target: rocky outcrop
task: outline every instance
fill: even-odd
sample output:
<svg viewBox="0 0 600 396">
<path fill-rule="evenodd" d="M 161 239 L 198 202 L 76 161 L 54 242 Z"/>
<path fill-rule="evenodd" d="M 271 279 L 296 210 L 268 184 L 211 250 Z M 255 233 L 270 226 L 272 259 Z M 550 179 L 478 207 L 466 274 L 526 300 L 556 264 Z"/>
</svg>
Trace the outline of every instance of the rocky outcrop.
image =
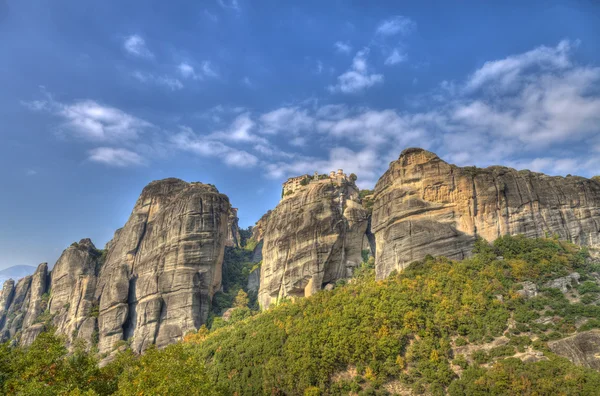
<svg viewBox="0 0 600 396">
<path fill-rule="evenodd" d="M 13 300 L 15 291 L 15 283 L 13 279 L 9 279 L 4 282 L 2 290 L 0 294 L 0 328 L 1 330 L 6 322 L 6 318 L 8 310 Z"/>
<path fill-rule="evenodd" d="M 241 237 L 238 223 L 239 219 L 237 216 L 238 208 L 231 208 L 229 213 L 228 224 L 228 234 L 226 242 L 226 246 L 239 248 L 241 245 Z"/>
<path fill-rule="evenodd" d="M 590 330 L 562 339 L 548 342 L 549 348 L 555 353 L 568 359 L 575 364 L 594 369 L 600 371 L 600 330 Z"/>
<path fill-rule="evenodd" d="M 252 262 L 259 262 L 263 260 L 262 252 L 264 240 L 264 235 L 266 230 L 268 219 L 272 211 L 270 210 L 260 218 L 252 229 L 252 234 L 251 239 L 255 245 L 253 251 Z"/>
<path fill-rule="evenodd" d="M 18 281 L 15 288 L 15 294 L 12 302 L 7 312 L 7 320 L 4 328 L 2 332 L 4 339 L 13 338 L 19 330 L 21 330 L 26 310 L 29 304 L 29 291 L 31 284 L 32 276 L 26 276 Z"/>
<path fill-rule="evenodd" d="M 13 280 L 6 281 L 0 296 L 0 340 L 13 338 L 28 346 L 46 326 L 52 323 L 58 334 L 63 334 L 69 346 L 76 338 L 86 341 L 88 348 L 97 344 L 101 353 L 111 353 L 123 339 L 131 344 L 133 351 L 140 352 L 152 344 L 163 346 L 178 340 L 188 331 L 197 329 L 206 321 L 213 293 L 220 288 L 224 248 L 230 236 L 239 244 L 237 217 L 231 209 L 228 199 L 213 186 L 200 183 L 189 183 L 176 179 L 166 179 L 149 184 L 141 194 L 126 225 L 115 233 L 113 240 L 108 243 L 104 252 L 97 249 L 88 238 L 74 243 L 63 252 L 50 274 L 46 263 L 40 265 L 34 274 L 23 278 L 15 284 Z"/>
<path fill-rule="evenodd" d="M 45 328 L 43 323 L 37 323 L 38 318 L 47 308 L 47 299 L 43 296 L 48 292 L 49 286 L 49 282 L 48 267 L 47 263 L 41 263 L 38 267 L 32 277 L 27 297 L 28 302 L 27 307 L 22 307 L 25 309 L 22 327 L 22 335 L 20 341 L 22 345 L 30 345 L 41 331 Z"/>
<path fill-rule="evenodd" d="M 53 323 L 59 333 L 64 335 L 70 344 L 77 337 L 84 340 L 91 346 L 96 342 L 95 337 L 97 326 L 98 302 L 95 297 L 95 290 L 101 258 L 101 252 L 97 250 L 90 239 L 84 239 L 77 243 L 73 244 L 63 252 L 52 270 L 52 293 L 49 305 L 49 312 L 53 317 Z"/>
<path fill-rule="evenodd" d="M 351 276 L 352 269 L 361 263 L 361 249 L 367 226 L 367 212 L 361 205 L 357 187 L 340 172 L 338 176 L 334 175 L 330 178 L 314 179 L 309 182 L 304 176 L 298 183 L 297 178 L 291 179 L 296 184 L 285 193 L 280 203 L 269 215 L 264 227 L 259 297 L 259 304 L 264 309 L 283 297 L 299 297 L 308 296 L 323 288 L 328 283 Z M 257 225 L 257 233 L 263 232 Z"/>
<path fill-rule="evenodd" d="M 102 353 L 111 353 L 120 340 L 127 340 L 135 352 L 141 352 L 154 343 L 160 347 L 180 339 L 186 332 L 199 328 L 206 320 L 210 307 L 213 293 L 220 288 L 223 253 L 228 236 L 230 205 L 227 197 L 219 192 L 214 186 L 200 183 L 187 183 L 178 179 L 167 179 L 151 183 L 143 190 L 126 225 L 115 235 L 100 273 L 96 289 L 96 297 L 99 301 L 99 315 L 98 319 L 99 337 L 98 349 Z"/>
<path fill-rule="evenodd" d="M 550 288 L 555 288 L 559 289 L 562 293 L 566 293 L 573 287 L 579 286 L 579 280 L 582 276 L 578 273 L 574 272 L 566 276 L 555 279 L 548 282 L 543 287 Z"/>
<path fill-rule="evenodd" d="M 506 234 L 523 234 L 528 237 L 539 237 L 556 234 L 562 239 L 596 249 L 600 248 L 600 182 L 580 177 L 553 177 L 528 171 L 519 171 L 505 167 L 496 166 L 483 169 L 471 167 L 460 167 L 446 163 L 433 153 L 420 149 L 408 149 L 403 151 L 398 160 L 391 163 L 390 167 L 380 179 L 375 187 L 372 221 L 372 230 L 376 240 L 376 270 L 378 278 L 386 277 L 392 270 L 401 270 L 413 261 L 421 259 L 428 254 L 460 259 L 470 254 L 475 239 L 479 236 L 489 241 Z"/>
</svg>

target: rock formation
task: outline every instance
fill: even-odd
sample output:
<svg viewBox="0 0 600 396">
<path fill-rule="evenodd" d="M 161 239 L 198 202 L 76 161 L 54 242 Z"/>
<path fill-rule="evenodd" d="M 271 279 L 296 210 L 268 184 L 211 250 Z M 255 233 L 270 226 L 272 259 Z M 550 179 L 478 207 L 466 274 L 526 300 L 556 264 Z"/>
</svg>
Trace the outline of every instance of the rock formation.
<svg viewBox="0 0 600 396">
<path fill-rule="evenodd" d="M 174 179 L 167 179 L 151 183 L 143 190 L 126 225 L 117 231 L 104 252 L 98 250 L 89 239 L 84 239 L 65 250 L 49 275 L 47 263 L 41 264 L 34 274 L 23 278 L 15 284 L 12 280 L 6 281 L 0 295 L 0 340 L 14 338 L 24 345 L 30 344 L 45 327 L 51 323 L 70 345 L 76 338 L 86 341 L 88 348 L 97 343 L 100 353 L 109 354 L 118 346 L 119 341 L 127 341 L 135 352 L 141 352 L 153 343 L 162 346 L 178 341 L 186 332 L 199 328 L 206 320 L 214 292 L 220 288 L 224 246 L 237 229 L 238 242 L 237 217 L 231 209 L 228 199 L 213 186 Z"/>
<path fill-rule="evenodd" d="M 119 341 L 128 339 L 134 352 L 141 352 L 152 344 L 163 346 L 178 340 L 187 332 L 198 328 L 205 322 L 210 308 L 212 295 L 220 288 L 223 254 L 228 235 L 228 225 L 230 206 L 228 199 L 213 186 L 200 183 L 187 183 L 178 179 L 166 179 L 148 184 L 139 198 L 128 221 L 109 244 L 110 248 L 100 273 L 95 295 L 99 300 L 99 352 L 110 353 Z"/>
<path fill-rule="evenodd" d="M 238 208 L 231 208 L 229 213 L 228 224 L 228 234 L 226 244 L 226 246 L 233 247 L 240 247 L 241 241 L 241 237 L 238 223 L 239 221 L 237 216 Z"/>
<path fill-rule="evenodd" d="M 63 252 L 52 270 L 52 291 L 48 309 L 58 333 L 65 335 L 69 344 L 76 338 L 84 339 L 90 346 L 96 342 L 98 305 L 95 295 L 95 290 L 101 258 L 101 253 L 89 239 L 85 239 L 73 244 Z"/>
<path fill-rule="evenodd" d="M 392 270 L 400 270 L 413 261 L 421 259 L 428 254 L 460 259 L 470 254 L 475 239 L 478 235 L 489 241 L 506 234 L 523 234 L 528 237 L 540 237 L 557 234 L 560 238 L 595 249 L 600 248 L 600 182 L 580 177 L 553 177 L 525 170 L 521 171 L 499 166 L 486 168 L 460 167 L 446 163 L 433 153 L 420 149 L 408 149 L 403 151 L 398 160 L 391 163 L 389 168 L 376 184 L 371 228 L 376 240 L 376 270 L 378 278 L 385 278 Z"/>
<path fill-rule="evenodd" d="M 549 348 L 555 353 L 568 359 L 575 364 L 594 369 L 600 371 L 600 330 L 591 330 L 582 332 L 566 338 L 554 341 L 548 343 Z"/>
<path fill-rule="evenodd" d="M 47 291 L 49 286 L 48 269 L 47 263 L 42 263 L 37 268 L 34 274 L 20 279 L 15 286 L 12 279 L 5 281 L 0 299 L 0 341 L 5 341 L 11 338 L 20 338 L 22 343 L 26 345 L 30 344 L 37 335 L 42 331 L 43 327 L 36 322 L 41 313 L 45 311 L 47 302 L 43 297 Z"/>
<path fill-rule="evenodd" d="M 264 232 L 262 251 L 262 264 L 260 280 L 259 303 L 264 310 L 272 303 L 285 296 L 293 297 L 308 296 L 321 289 L 328 283 L 351 276 L 352 269 L 361 263 L 361 249 L 368 221 L 367 211 L 361 206 L 358 188 L 341 171 L 331 176 L 317 175 L 311 179 L 307 176 L 291 179 L 284 184 L 284 193 L 281 202 L 269 215 L 265 225 L 257 226 L 257 233 Z"/>
<path fill-rule="evenodd" d="M 264 235 L 266 228 L 268 219 L 272 211 L 270 210 L 260 218 L 252 229 L 252 234 L 251 239 L 255 245 L 253 252 L 252 261 L 257 263 L 262 261 L 262 251 L 264 240 Z"/>
</svg>

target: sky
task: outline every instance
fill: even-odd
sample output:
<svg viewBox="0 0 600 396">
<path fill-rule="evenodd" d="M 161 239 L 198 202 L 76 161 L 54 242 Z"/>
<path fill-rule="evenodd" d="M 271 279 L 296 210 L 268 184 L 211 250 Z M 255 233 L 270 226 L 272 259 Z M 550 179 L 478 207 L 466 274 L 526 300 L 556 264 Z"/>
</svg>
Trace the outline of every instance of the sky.
<svg viewBox="0 0 600 396">
<path fill-rule="evenodd" d="M 88 236 L 101 248 L 126 221 L 141 190 L 149 181 L 170 177 L 215 184 L 239 210 L 240 226 L 248 227 L 279 202 L 282 182 L 288 177 L 318 171 L 322 174 L 340 168 L 357 174 L 359 187 L 369 188 L 406 147 L 422 147 L 457 165 L 487 166 L 499 164 L 557 175 L 575 174 L 588 177 L 600 173 L 600 3 L 590 0 L 548 1 L 290 1 L 242 0 L 160 1 L 0 0 L 0 269 L 15 265 L 53 264 L 65 247 Z"/>
</svg>

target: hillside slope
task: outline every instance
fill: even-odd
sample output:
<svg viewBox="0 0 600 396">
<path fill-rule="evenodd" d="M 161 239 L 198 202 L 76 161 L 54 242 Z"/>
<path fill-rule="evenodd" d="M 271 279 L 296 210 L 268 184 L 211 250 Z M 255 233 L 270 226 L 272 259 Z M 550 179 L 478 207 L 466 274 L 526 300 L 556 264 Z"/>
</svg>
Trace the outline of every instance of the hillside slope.
<svg viewBox="0 0 600 396">
<path fill-rule="evenodd" d="M 506 236 L 489 245 L 481 239 L 476 243 L 474 256 L 461 261 L 429 257 L 382 281 L 376 281 L 372 261 L 363 263 L 349 283 L 340 282 L 334 290 L 318 292 L 309 298 L 285 302 L 263 313 L 251 313 L 242 298 L 227 322 L 212 330 L 205 328 L 187 335 L 184 341 L 161 350 L 151 349 L 139 358 L 128 352 L 121 353 L 115 361 L 102 369 L 95 368 L 92 357 L 79 351 L 77 371 L 72 365 L 73 359 L 56 352 L 53 362 L 59 369 L 53 378 L 31 357 L 49 345 L 60 346 L 60 342 L 49 335 L 40 336 L 29 349 L 2 347 L 0 363 L 9 366 L 2 378 L 4 390 L 12 392 L 43 388 L 50 394 L 77 389 L 95 394 L 147 394 L 236 395 L 446 394 L 540 394 L 594 394 L 600 385 L 600 372 L 574 364 L 550 351 L 549 342 L 600 327 L 598 266 L 580 247 L 556 240 Z M 68 381 L 70 370 L 76 370 L 80 382 Z M 81 361 L 90 365 L 87 372 L 81 366 Z"/>
</svg>

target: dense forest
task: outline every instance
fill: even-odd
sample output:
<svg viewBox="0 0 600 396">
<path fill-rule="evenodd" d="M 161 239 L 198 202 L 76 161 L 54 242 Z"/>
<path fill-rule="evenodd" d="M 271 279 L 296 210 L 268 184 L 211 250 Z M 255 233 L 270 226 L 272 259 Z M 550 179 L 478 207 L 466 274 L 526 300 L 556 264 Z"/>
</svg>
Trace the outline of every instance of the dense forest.
<svg viewBox="0 0 600 396">
<path fill-rule="evenodd" d="M 113 361 L 99 369 L 96 353 L 77 347 L 69 354 L 63 340 L 54 334 L 50 326 L 28 349 L 6 343 L 0 346 L 0 387 L 5 394 L 28 395 L 345 395 L 384 395 L 404 392 L 439 395 L 517 395 L 596 394 L 600 386 L 600 373 L 574 364 L 550 351 L 546 342 L 600 326 L 599 288 L 593 276 L 600 268 L 588 255 L 586 250 L 554 238 L 527 239 L 521 236 L 505 236 L 491 244 L 479 239 L 471 258 L 455 261 L 440 257 L 426 257 L 384 280 L 375 280 L 372 257 L 367 254 L 351 280 L 338 282 L 334 290 L 325 290 L 305 299 L 284 301 L 264 312 L 257 311 L 256 296 L 246 294 L 245 281 L 254 264 L 249 263 L 249 250 L 232 249 L 227 253 L 223 292 L 215 297 L 209 326 L 187 335 L 183 341 L 160 350 L 152 349 L 138 357 L 124 346 Z M 579 285 L 564 293 L 555 288 L 544 287 L 549 281 L 574 272 L 580 274 Z M 531 297 L 521 291 L 530 282 L 535 283 L 540 292 Z M 218 316 L 232 306 L 228 321 Z"/>
</svg>

